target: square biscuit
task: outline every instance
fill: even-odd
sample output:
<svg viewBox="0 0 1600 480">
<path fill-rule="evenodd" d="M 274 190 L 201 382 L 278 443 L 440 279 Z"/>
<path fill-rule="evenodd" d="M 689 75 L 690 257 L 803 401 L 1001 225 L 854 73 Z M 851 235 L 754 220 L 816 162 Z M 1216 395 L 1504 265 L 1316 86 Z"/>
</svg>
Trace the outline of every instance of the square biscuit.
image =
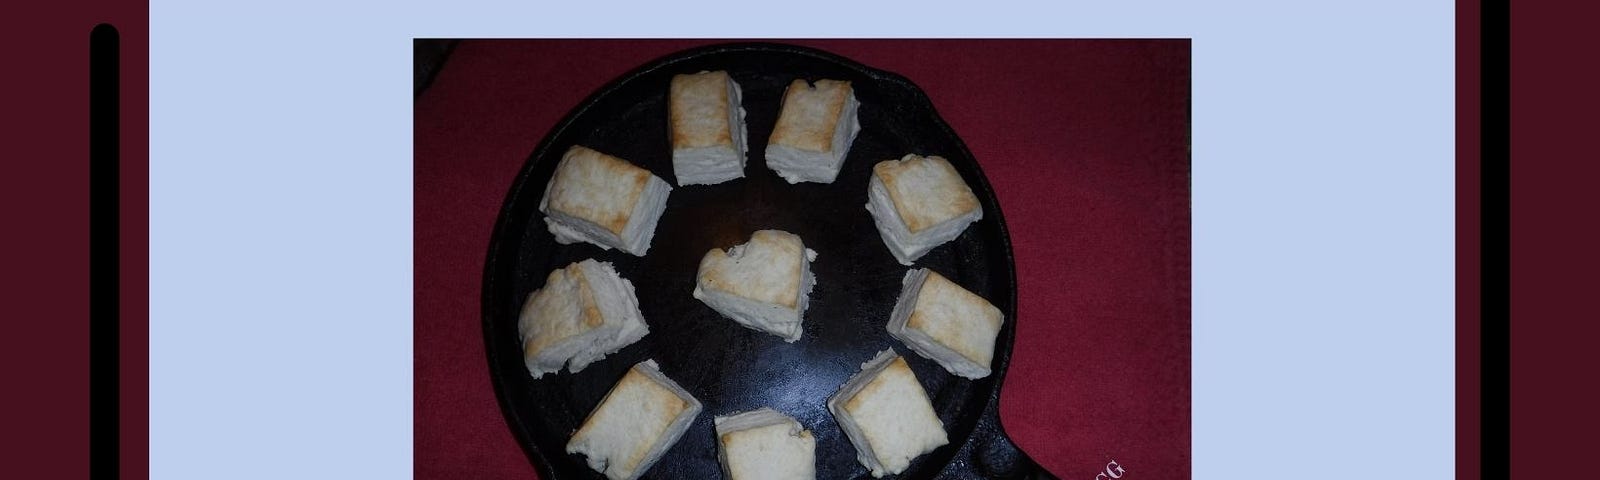
<svg viewBox="0 0 1600 480">
<path fill-rule="evenodd" d="M 778 120 L 768 141 L 766 159 L 768 167 L 790 183 L 809 182 L 830 183 L 834 181 L 851 145 L 861 128 L 857 116 L 859 104 L 849 81 L 819 80 L 813 84 L 798 78 L 786 90 Z"/>
<path fill-rule="evenodd" d="M 671 80 L 669 96 L 669 132 L 673 154 L 674 172 L 679 185 L 700 184 L 714 184 L 742 177 L 748 140 L 748 135 L 744 119 L 745 112 L 741 104 L 742 92 L 738 84 L 724 71 L 704 71 L 699 73 L 675 75 Z"/>
<path fill-rule="evenodd" d="M 904 359 L 892 349 L 886 349 L 862 366 L 862 370 L 842 386 L 829 400 L 827 406 L 857 451 L 858 460 L 875 477 L 903 473 L 913 459 L 949 443 L 946 433 L 925 391 Z"/>
<path fill-rule="evenodd" d="M 939 224 L 961 217 L 981 208 L 977 198 L 959 174 L 947 160 L 939 156 L 923 157 L 912 154 L 897 160 L 882 161 L 874 166 L 874 175 L 883 183 L 899 217 L 910 232 L 919 233 Z"/>
<path fill-rule="evenodd" d="M 619 158 L 576 144 L 564 154 L 541 199 L 540 211 L 546 214 L 546 223 L 558 242 L 565 244 L 588 242 L 606 249 L 616 248 L 637 256 L 644 256 L 672 186 L 648 171 Z"/>
<path fill-rule="evenodd" d="M 606 395 L 573 435 L 566 447 L 566 453 L 582 455 L 591 468 L 612 480 L 632 480 L 642 475 L 679 439 L 702 408 L 701 403 L 661 373 L 653 360 L 647 360 L 632 367 Z"/>
<path fill-rule="evenodd" d="M 867 207 L 883 240 L 900 263 L 909 265 L 933 248 L 956 238 L 972 223 L 982 219 L 983 212 L 979 200 L 952 165 L 943 157 L 908 154 L 898 160 L 887 160 L 875 164 L 869 186 Z"/>
<path fill-rule="evenodd" d="M 714 421 L 719 447 L 719 460 L 726 478 L 733 480 L 810 480 L 815 478 L 815 437 L 794 419 L 769 408 L 732 415 L 715 417 Z"/>
<path fill-rule="evenodd" d="M 825 152 L 833 150 L 832 140 L 841 116 L 852 94 L 851 84 L 847 81 L 819 80 L 812 85 L 801 79 L 795 79 L 786 90 L 779 118 L 770 137 L 769 144 L 783 145 L 810 151 Z"/>
<path fill-rule="evenodd" d="M 929 269 L 918 269 L 907 272 L 903 280 L 903 289 L 887 328 L 891 335 L 919 354 L 936 362 L 953 374 L 968 379 L 984 378 L 990 374 L 995 342 L 1004 321 L 1002 312 L 985 299 Z"/>
</svg>

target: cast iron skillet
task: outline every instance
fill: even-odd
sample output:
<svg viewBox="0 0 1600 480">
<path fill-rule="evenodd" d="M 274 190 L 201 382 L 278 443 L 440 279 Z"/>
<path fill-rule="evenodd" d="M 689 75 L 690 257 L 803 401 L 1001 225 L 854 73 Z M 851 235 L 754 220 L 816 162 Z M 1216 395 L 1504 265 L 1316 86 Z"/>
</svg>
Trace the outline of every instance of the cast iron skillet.
<svg viewBox="0 0 1600 480">
<path fill-rule="evenodd" d="M 1009 239 L 993 190 L 965 145 L 935 111 L 928 97 L 907 79 L 819 50 L 779 44 L 726 44 L 694 49 L 665 57 L 624 75 L 584 101 L 550 132 L 522 167 L 500 212 L 487 257 L 482 303 L 485 340 L 491 375 L 507 422 L 545 479 L 602 478 L 563 448 L 571 434 L 632 364 L 654 358 L 664 372 L 703 402 L 705 408 L 685 434 L 644 477 L 720 479 L 712 417 L 769 406 L 798 419 L 816 436 L 817 478 L 871 478 L 826 407 L 826 399 L 878 351 L 891 346 L 907 358 L 944 425 L 951 443 L 915 460 L 898 478 L 1054 478 L 1014 446 L 999 425 L 997 399 L 1014 341 L 1016 314 L 1015 272 Z M 675 187 L 647 255 L 641 258 L 585 244 L 559 245 L 548 232 L 537 204 L 560 156 L 570 145 L 581 144 L 627 159 L 674 184 L 666 126 L 666 95 L 672 74 L 726 69 L 742 87 L 750 142 L 745 178 L 717 185 Z M 945 156 L 980 198 L 985 218 L 917 261 L 993 302 L 1005 315 L 989 376 L 973 382 L 950 374 L 889 336 L 884 328 L 908 267 L 898 264 L 884 246 L 864 205 L 872 165 L 908 153 Z M 558 373 L 535 381 L 526 373 L 515 327 L 520 305 L 551 270 L 587 258 L 611 262 L 635 287 L 650 333 L 640 341 L 576 373 Z M 801 339 L 791 345 L 774 336 L 742 328 L 690 296 L 698 263 L 707 250 L 741 244 L 756 230 L 771 228 L 793 232 L 820 255 L 811 266 L 817 278 Z M 860 101 L 861 130 L 835 183 L 788 185 L 764 166 L 764 145 L 776 119 L 783 89 L 794 78 L 851 80 Z"/>
</svg>

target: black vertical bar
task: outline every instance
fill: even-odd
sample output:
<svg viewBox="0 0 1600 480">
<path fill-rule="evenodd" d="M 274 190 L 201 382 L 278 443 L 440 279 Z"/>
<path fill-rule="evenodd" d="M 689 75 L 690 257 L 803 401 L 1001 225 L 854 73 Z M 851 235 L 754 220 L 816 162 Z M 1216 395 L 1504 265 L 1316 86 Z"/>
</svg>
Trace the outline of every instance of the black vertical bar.
<svg viewBox="0 0 1600 480">
<path fill-rule="evenodd" d="M 1510 285 L 1510 110 L 1509 84 L 1510 76 L 1510 2 L 1506 0 L 1481 0 L 1481 171 L 1481 316 L 1482 407 L 1481 416 L 1482 478 L 1510 478 Z"/>
<path fill-rule="evenodd" d="M 118 369 L 120 328 L 119 301 L 119 234 L 120 230 L 119 197 L 120 193 L 119 82 L 120 64 L 118 31 L 108 23 L 93 27 L 90 40 L 90 289 L 90 477 L 94 479 L 113 479 L 118 477 L 119 457 L 119 404 L 120 378 Z"/>
</svg>

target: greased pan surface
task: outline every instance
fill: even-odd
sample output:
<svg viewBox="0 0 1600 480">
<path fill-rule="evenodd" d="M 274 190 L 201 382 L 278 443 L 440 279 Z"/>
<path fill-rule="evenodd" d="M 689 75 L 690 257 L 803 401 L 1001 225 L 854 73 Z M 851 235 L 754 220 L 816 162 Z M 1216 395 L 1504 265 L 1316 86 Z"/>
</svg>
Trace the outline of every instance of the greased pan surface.
<svg viewBox="0 0 1600 480">
<path fill-rule="evenodd" d="M 654 358 L 663 372 L 703 402 L 705 408 L 686 433 L 642 478 L 721 478 L 712 417 L 769 406 L 796 418 L 815 434 L 818 478 L 871 478 L 826 407 L 827 398 L 877 352 L 891 346 L 906 357 L 945 426 L 951 443 L 915 460 L 899 478 L 1017 478 L 1049 475 L 1014 447 L 999 428 L 996 400 L 1010 357 L 1017 320 L 1014 263 L 1002 213 L 977 161 L 934 109 L 925 94 L 907 79 L 819 50 L 779 44 L 725 44 L 686 51 L 654 61 L 601 88 L 552 129 L 524 164 L 502 207 L 488 252 L 482 301 L 483 325 L 490 371 L 507 423 L 545 479 L 603 478 L 563 449 L 571 434 L 632 364 Z M 634 286 L 651 333 L 641 340 L 575 374 L 563 372 L 532 380 L 524 368 L 515 325 L 522 301 L 555 269 L 588 258 L 611 262 Z M 547 230 L 537 204 L 563 151 L 577 143 L 629 160 L 675 185 L 647 255 L 641 258 L 587 244 L 558 245 Z M 817 280 L 804 321 L 804 336 L 795 343 L 739 326 L 691 296 L 699 261 L 709 249 L 736 246 L 760 229 L 782 229 L 796 234 L 819 255 L 811 266 Z M 909 267 L 898 264 L 886 248 L 865 208 L 871 166 L 908 153 L 945 156 L 979 197 L 985 216 L 955 240 L 935 249 Z M 952 375 L 889 336 L 885 327 L 908 268 L 929 267 L 994 303 L 1005 315 L 989 377 L 974 382 Z M 744 178 L 716 185 L 676 186 L 666 125 L 668 84 L 674 74 L 725 69 L 741 85 L 750 141 Z M 834 184 L 788 184 L 764 166 L 764 146 L 778 115 L 783 89 L 795 78 L 851 80 L 860 104 L 861 129 Z"/>
</svg>

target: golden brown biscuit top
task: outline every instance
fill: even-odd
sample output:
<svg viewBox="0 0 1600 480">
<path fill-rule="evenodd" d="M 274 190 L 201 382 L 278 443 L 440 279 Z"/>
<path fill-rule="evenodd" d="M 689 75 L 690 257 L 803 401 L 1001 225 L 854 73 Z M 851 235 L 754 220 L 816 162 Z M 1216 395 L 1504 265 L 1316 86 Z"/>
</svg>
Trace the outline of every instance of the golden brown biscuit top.
<svg viewBox="0 0 1600 480">
<path fill-rule="evenodd" d="M 874 173 L 883 184 L 898 214 L 910 232 L 916 233 L 966 214 L 979 207 L 978 199 L 951 164 L 944 158 L 937 156 L 924 157 L 910 154 L 899 160 L 887 160 L 874 165 Z"/>
<path fill-rule="evenodd" d="M 947 437 L 926 393 L 903 357 L 898 356 L 843 405 L 871 447 L 874 456 L 885 470 L 896 471 L 903 468 L 915 454 L 927 451 L 936 446 L 948 443 Z"/>
<path fill-rule="evenodd" d="M 723 71 L 675 75 L 671 81 L 669 105 L 669 125 L 673 149 L 700 148 L 714 146 L 733 145 L 732 132 L 729 123 L 729 109 L 739 107 L 729 104 L 729 76 Z"/>
<path fill-rule="evenodd" d="M 804 150 L 820 152 L 831 152 L 834 134 L 847 98 L 852 93 L 850 81 L 818 80 L 813 87 L 803 79 L 797 79 L 791 83 L 784 96 L 782 109 L 769 142 Z"/>
<path fill-rule="evenodd" d="M 907 322 L 907 327 L 921 331 L 939 343 L 977 364 L 988 367 L 993 355 L 993 345 L 1003 320 L 1000 311 L 985 299 L 953 282 L 936 272 L 930 270 L 918 294 L 917 302 Z"/>
<path fill-rule="evenodd" d="M 762 230 L 754 233 L 749 241 L 740 248 L 738 258 L 731 257 L 728 250 L 714 249 L 703 257 L 698 274 L 701 285 L 752 300 L 795 309 L 799 299 L 803 262 L 807 261 L 802 241 L 797 235 L 777 230 Z"/>
<path fill-rule="evenodd" d="M 576 442 L 592 435 L 600 435 L 604 438 L 623 439 L 622 444 L 614 445 L 619 450 L 611 452 L 620 460 L 616 466 L 628 471 L 637 467 L 649 450 L 671 425 L 690 405 L 670 389 L 640 371 L 637 365 L 624 375 L 573 435 L 571 442 Z"/>
<path fill-rule="evenodd" d="M 532 293 L 521 314 L 518 327 L 522 329 L 525 355 L 536 355 L 548 346 L 587 332 L 602 325 L 604 320 L 593 294 L 592 288 L 579 262 L 554 271 L 548 275 L 544 287 Z"/>
<path fill-rule="evenodd" d="M 620 236 L 627 224 L 634 208 L 652 174 L 648 171 L 619 158 L 582 146 L 573 146 L 567 151 L 557 168 L 548 201 L 549 208 L 592 222 Z"/>
</svg>

